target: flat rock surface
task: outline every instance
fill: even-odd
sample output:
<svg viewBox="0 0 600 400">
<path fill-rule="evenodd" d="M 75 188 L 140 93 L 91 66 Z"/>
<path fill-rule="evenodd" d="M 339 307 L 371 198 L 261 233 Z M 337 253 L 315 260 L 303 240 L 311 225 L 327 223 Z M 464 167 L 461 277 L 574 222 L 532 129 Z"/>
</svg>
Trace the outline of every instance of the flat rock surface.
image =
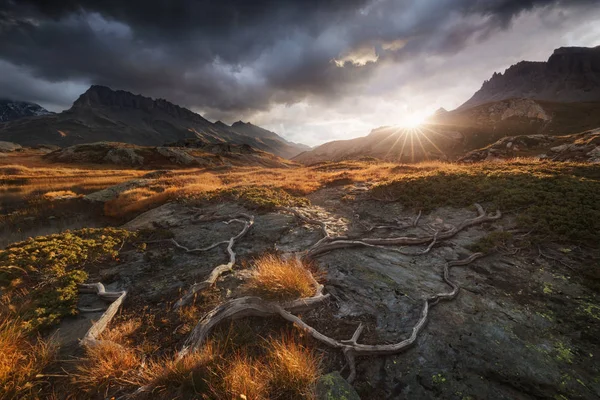
<svg viewBox="0 0 600 400">
<path fill-rule="evenodd" d="M 457 299 L 441 303 L 430 310 L 430 319 L 414 346 L 399 354 L 358 358 L 355 387 L 362 399 L 418 398 L 423 399 L 594 399 L 600 397 L 600 312 L 596 281 L 584 278 L 589 272 L 584 251 L 573 247 L 565 264 L 546 257 L 517 252 L 494 253 L 471 264 L 450 269 L 451 279 L 462 287 Z M 348 339 L 361 321 L 367 326 L 358 342 L 373 344 L 394 343 L 406 339 L 418 319 L 425 297 L 450 290 L 442 278 L 443 265 L 448 261 L 463 259 L 470 255 L 469 245 L 493 230 L 514 228 L 510 216 L 497 221 L 468 228 L 450 239 L 438 243 L 425 255 L 416 255 L 427 246 L 376 248 L 359 247 L 332 251 L 317 258 L 316 264 L 324 274 L 326 291 L 332 294 L 332 300 L 301 317 L 323 333 L 339 340 Z M 238 256 L 234 273 L 221 278 L 217 285 L 227 288 L 225 296 L 237 297 L 253 258 L 267 251 L 293 252 L 306 250 L 322 237 L 319 226 L 303 223 L 289 213 L 278 211 L 260 213 L 232 203 L 212 204 L 199 209 L 178 203 L 170 203 L 144 213 L 123 226 L 129 230 L 149 229 L 168 232 L 180 244 L 190 248 L 202 247 L 229 239 L 240 231 L 242 223 L 198 220 L 200 215 L 229 217 L 241 212 L 255 215 L 255 224 L 233 247 Z M 378 202 L 365 197 L 350 202 L 341 200 L 349 192 L 361 193 L 361 187 L 338 187 L 322 189 L 309 197 L 314 205 L 299 210 L 305 214 L 326 222 L 331 235 L 366 237 L 424 236 L 476 216 L 475 209 L 442 208 L 422 216 L 414 227 L 415 211 L 403 209 L 399 204 Z M 128 288 L 133 299 L 148 303 L 172 302 L 193 283 L 204 280 L 214 267 L 229 260 L 223 245 L 199 254 L 187 253 L 165 242 L 147 244 L 145 251 L 131 251 L 125 254 L 125 262 L 105 275 L 104 282 Z M 343 368 L 339 350 L 321 347 L 331 360 L 327 365 L 328 371 Z M 396 225 L 396 229 L 373 229 L 381 225 Z"/>
</svg>

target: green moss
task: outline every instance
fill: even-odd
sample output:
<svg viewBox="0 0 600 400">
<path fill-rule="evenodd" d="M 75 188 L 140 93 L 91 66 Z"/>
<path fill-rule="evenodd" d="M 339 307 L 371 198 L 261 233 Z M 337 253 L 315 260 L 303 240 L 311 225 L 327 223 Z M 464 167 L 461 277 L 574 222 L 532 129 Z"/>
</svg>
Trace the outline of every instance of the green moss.
<svg viewBox="0 0 600 400">
<path fill-rule="evenodd" d="M 580 309 L 588 316 L 594 319 L 599 320 L 600 320 L 600 306 L 597 305 L 592 303 L 586 302 L 580 306 Z"/>
<path fill-rule="evenodd" d="M 553 312 L 552 311 L 548 311 L 547 313 L 536 312 L 537 315 L 541 317 L 546 319 L 551 322 L 555 322 L 555 317 Z"/>
<path fill-rule="evenodd" d="M 460 208 L 469 206 L 476 202 L 487 204 L 490 210 L 499 209 L 505 213 L 514 213 L 518 224 L 524 231 L 534 231 L 528 238 L 541 238 L 562 241 L 584 242 L 592 245 L 600 242 L 600 165 L 589 164 L 514 162 L 493 164 L 488 163 L 459 166 L 449 166 L 442 170 L 408 173 L 393 181 L 376 186 L 371 191 L 376 198 L 394 199 L 406 206 L 428 211 L 443 206 L 448 206 Z"/>
<path fill-rule="evenodd" d="M 557 360 L 562 361 L 564 361 L 570 364 L 573 362 L 574 355 L 573 354 L 571 350 L 560 341 L 557 341 L 554 347 L 556 352 L 556 356 Z"/>
<path fill-rule="evenodd" d="M 446 382 L 446 378 L 440 373 L 437 374 L 432 376 L 432 380 L 434 384 L 438 385 Z"/>
<path fill-rule="evenodd" d="M 303 197 L 296 197 L 291 195 L 282 189 L 278 188 L 262 187 L 239 187 L 237 188 L 223 189 L 211 192 L 201 195 L 201 200 L 216 201 L 236 201 L 249 208 L 266 211 L 270 211 L 280 207 L 302 207 L 310 204 L 309 200 Z"/>
<path fill-rule="evenodd" d="M 543 293 L 549 295 L 553 293 L 553 288 L 552 284 L 545 282 L 543 288 Z"/>
<path fill-rule="evenodd" d="M 4 250 L 0 250 L 0 290 L 3 295 L 1 302 L 5 308 L 16 310 L 20 313 L 26 329 L 33 332 L 51 327 L 59 322 L 63 317 L 77 314 L 78 285 L 87 279 L 87 274 L 83 268 L 87 264 L 94 263 L 103 260 L 116 258 L 123 243 L 135 234 L 125 230 L 111 228 L 97 229 L 88 228 L 60 234 L 38 237 L 10 245 Z"/>
</svg>

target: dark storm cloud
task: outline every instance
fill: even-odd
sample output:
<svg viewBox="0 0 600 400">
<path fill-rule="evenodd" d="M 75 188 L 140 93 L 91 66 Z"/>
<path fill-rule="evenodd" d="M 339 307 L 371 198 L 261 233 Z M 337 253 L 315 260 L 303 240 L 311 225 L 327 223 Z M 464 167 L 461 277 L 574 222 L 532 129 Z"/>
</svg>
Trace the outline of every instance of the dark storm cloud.
<svg viewBox="0 0 600 400">
<path fill-rule="evenodd" d="M 408 1 L 376 0 L 237 0 L 203 1 L 186 0 L 160 1 L 87 0 L 71 1 L 0 0 L 0 61 L 0 74 L 14 73 L 16 66 L 28 69 L 35 78 L 51 82 L 72 81 L 101 84 L 168 99 L 186 106 L 236 112 L 269 108 L 272 103 L 292 103 L 309 96 L 333 97 L 342 95 L 362 84 L 381 65 L 387 62 L 396 62 L 423 52 L 437 54 L 458 51 L 470 41 L 480 40 L 509 25 L 514 17 L 524 11 L 547 6 L 571 7 L 595 1 L 507 0 L 430 0 Z M 362 60 L 358 53 L 372 49 L 373 57 Z"/>
</svg>

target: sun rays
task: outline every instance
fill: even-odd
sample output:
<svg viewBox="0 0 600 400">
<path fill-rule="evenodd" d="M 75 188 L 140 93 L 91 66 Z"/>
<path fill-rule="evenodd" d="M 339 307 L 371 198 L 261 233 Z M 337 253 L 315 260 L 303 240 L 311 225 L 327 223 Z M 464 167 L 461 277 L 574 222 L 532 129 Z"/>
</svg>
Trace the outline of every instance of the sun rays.
<svg viewBox="0 0 600 400">
<path fill-rule="evenodd" d="M 428 160 L 432 157 L 432 153 L 444 156 L 445 152 L 441 150 L 436 141 L 452 139 L 452 137 L 442 130 L 436 128 L 434 124 L 430 123 L 417 123 L 418 119 L 413 119 L 414 125 L 409 124 L 395 129 L 380 142 L 383 143 L 392 142 L 386 153 L 384 160 L 392 158 L 401 161 L 407 161 L 414 162 L 420 159 Z"/>
</svg>

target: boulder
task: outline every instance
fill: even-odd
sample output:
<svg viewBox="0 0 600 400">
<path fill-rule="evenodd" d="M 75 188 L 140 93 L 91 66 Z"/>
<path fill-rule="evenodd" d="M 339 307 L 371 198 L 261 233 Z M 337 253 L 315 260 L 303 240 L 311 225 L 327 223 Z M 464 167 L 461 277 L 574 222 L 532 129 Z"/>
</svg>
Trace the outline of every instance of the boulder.
<svg viewBox="0 0 600 400">
<path fill-rule="evenodd" d="M 3 141 L 0 141 L 0 152 L 12 152 L 20 149 L 23 147 L 20 145 L 15 143 Z"/>
<path fill-rule="evenodd" d="M 153 180 L 149 179 L 135 179 L 137 180 L 132 180 L 121 183 L 90 194 L 85 196 L 83 199 L 92 202 L 101 202 L 103 203 L 114 199 L 118 197 L 122 192 L 139 187 L 148 185 Z"/>
<path fill-rule="evenodd" d="M 317 383 L 316 396 L 317 400 L 360 400 L 359 396 L 352 386 L 336 371 L 322 376 L 319 379 Z"/>
</svg>

